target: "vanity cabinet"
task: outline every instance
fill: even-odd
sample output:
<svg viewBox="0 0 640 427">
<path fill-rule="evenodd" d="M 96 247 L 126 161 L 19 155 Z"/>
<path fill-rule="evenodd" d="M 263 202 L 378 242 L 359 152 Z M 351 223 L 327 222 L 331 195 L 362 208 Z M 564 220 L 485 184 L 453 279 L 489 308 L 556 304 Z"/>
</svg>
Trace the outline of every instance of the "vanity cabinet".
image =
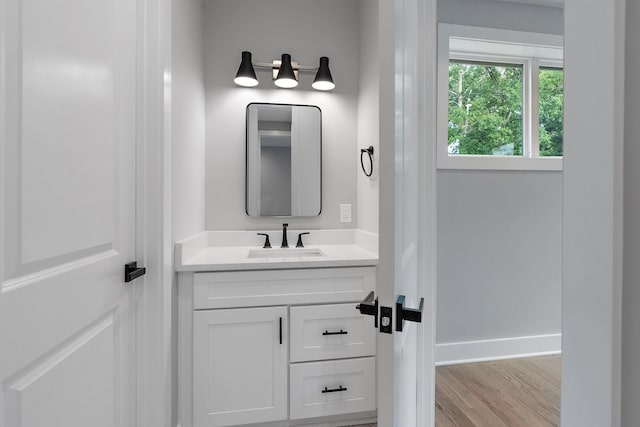
<svg viewBox="0 0 640 427">
<path fill-rule="evenodd" d="M 181 427 L 264 426 L 272 427 L 305 426 L 339 426 L 375 421 L 376 398 L 375 363 L 376 332 L 372 317 L 361 315 L 355 307 L 370 291 L 375 290 L 375 267 L 322 268 L 220 272 L 179 272 L 179 415 Z"/>
</svg>

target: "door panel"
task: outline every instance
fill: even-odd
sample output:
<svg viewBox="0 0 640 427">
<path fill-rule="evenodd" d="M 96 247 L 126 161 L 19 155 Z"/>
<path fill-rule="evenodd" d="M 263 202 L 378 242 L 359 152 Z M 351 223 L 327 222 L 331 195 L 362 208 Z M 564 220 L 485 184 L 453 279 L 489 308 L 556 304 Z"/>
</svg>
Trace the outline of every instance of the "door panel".
<svg viewBox="0 0 640 427">
<path fill-rule="evenodd" d="M 117 425 L 114 416 L 116 412 L 116 385 L 114 381 L 116 374 L 116 355 L 113 350 L 116 346 L 116 336 L 113 312 L 93 326 L 58 349 L 45 356 L 39 361 L 26 369 L 6 384 L 8 390 L 6 413 L 10 420 L 9 425 L 32 426 L 50 426 L 52 420 L 60 419 L 59 414 L 60 408 L 69 408 L 69 403 L 73 401 L 74 411 L 66 411 L 63 417 L 64 425 L 76 426 L 108 427 Z"/>
<path fill-rule="evenodd" d="M 395 229 L 395 296 L 404 295 L 408 307 L 417 307 L 423 290 L 418 287 L 417 267 L 419 230 L 418 225 L 418 148 L 422 141 L 419 129 L 419 108 L 420 88 L 418 63 L 419 59 L 417 26 L 418 0 L 396 1 L 396 102 L 395 156 L 397 168 L 396 172 L 395 193 L 396 220 Z M 396 332 L 394 342 L 394 426 L 417 426 L 417 355 L 418 324 L 406 322 L 403 332 Z"/>
<path fill-rule="evenodd" d="M 133 259 L 135 242 L 134 170 L 135 162 L 136 1 L 120 0 L 89 2 L 82 0 L 0 0 L 0 166 L 1 174 L 0 207 L 2 218 L 0 246 L 0 376 L 0 426 L 133 426 L 133 396 L 134 326 L 132 286 L 123 284 L 123 265 Z"/>
<path fill-rule="evenodd" d="M 114 173 L 117 127 L 115 97 L 117 65 L 114 61 L 116 53 L 115 1 L 89 2 L 78 0 L 55 1 L 28 0 L 23 2 L 20 19 L 21 55 L 20 79 L 22 86 L 18 101 L 20 105 L 18 183 L 20 230 L 20 266 L 33 263 L 45 264 L 55 258 L 66 256 L 67 260 L 76 260 L 98 250 L 110 249 L 114 235 L 114 202 L 116 177 Z M 71 23 L 69 17 L 78 14 Z"/>
<path fill-rule="evenodd" d="M 391 2 L 379 0 L 381 73 L 380 78 L 380 261 L 378 269 L 379 299 L 381 307 L 394 307 L 398 296 L 405 295 L 405 308 L 417 309 L 423 296 L 425 301 L 422 323 L 406 322 L 402 331 L 394 331 L 393 340 L 381 333 L 378 340 L 378 411 L 380 424 L 400 427 L 431 426 L 431 409 L 433 381 L 432 353 L 433 339 L 433 290 L 435 286 L 435 264 L 433 260 L 433 248 L 435 240 L 435 206 L 433 200 L 435 192 L 435 111 L 433 107 L 435 74 L 435 33 L 436 17 L 435 0 L 395 0 Z M 399 313 L 394 309 L 393 316 L 394 326 Z M 394 63 L 391 70 L 387 64 L 392 58 Z"/>
</svg>

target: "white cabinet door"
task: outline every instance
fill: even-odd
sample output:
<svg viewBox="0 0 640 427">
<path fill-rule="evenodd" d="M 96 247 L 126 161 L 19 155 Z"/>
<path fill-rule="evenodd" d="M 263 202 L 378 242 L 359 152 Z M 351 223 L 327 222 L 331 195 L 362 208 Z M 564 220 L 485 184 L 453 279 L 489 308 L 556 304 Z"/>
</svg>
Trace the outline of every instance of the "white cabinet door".
<svg viewBox="0 0 640 427">
<path fill-rule="evenodd" d="M 194 427 L 216 427 L 285 420 L 288 412 L 287 400 L 288 336 L 287 307 L 194 311 L 193 397 Z"/>
<path fill-rule="evenodd" d="M 134 260 L 135 227 L 136 55 L 136 19 L 139 1 L 123 0 L 88 1 L 82 0 L 0 0 L 0 384 L 0 426 L 130 427 L 135 425 L 134 287 L 123 282 L 124 264 Z"/>
</svg>

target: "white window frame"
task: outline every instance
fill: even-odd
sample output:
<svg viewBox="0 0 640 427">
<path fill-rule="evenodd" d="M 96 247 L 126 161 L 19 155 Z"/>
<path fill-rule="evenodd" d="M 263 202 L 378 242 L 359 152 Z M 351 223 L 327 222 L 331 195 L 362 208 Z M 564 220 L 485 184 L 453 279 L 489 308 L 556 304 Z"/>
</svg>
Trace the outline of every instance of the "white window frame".
<svg viewBox="0 0 640 427">
<path fill-rule="evenodd" d="M 438 58 L 437 165 L 439 169 L 535 170 L 562 170 L 562 156 L 539 156 L 539 109 L 538 88 L 540 67 L 563 68 L 563 36 L 545 34 L 446 24 L 440 23 L 438 30 Z M 450 155 L 448 151 L 448 124 L 449 110 L 448 101 L 449 79 L 449 60 L 469 61 L 521 65 L 523 69 L 523 156 L 461 155 Z"/>
</svg>

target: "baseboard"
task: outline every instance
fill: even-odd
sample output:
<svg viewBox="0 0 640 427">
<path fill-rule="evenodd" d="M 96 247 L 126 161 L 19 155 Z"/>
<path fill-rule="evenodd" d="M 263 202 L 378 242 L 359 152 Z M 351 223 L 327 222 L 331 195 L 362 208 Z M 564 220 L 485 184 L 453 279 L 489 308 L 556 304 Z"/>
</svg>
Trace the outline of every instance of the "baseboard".
<svg viewBox="0 0 640 427">
<path fill-rule="evenodd" d="M 282 421 L 254 424 L 247 425 L 250 427 L 336 427 L 345 426 L 346 424 L 355 426 L 375 424 L 377 422 L 376 411 L 370 411 L 365 413 L 340 415 L 341 416 L 330 416 L 306 420 L 302 420 L 290 421 L 286 420 Z M 175 427 L 181 427 L 180 423 Z"/>
<path fill-rule="evenodd" d="M 544 335 L 520 337 L 451 343 L 437 344 L 435 351 L 436 366 L 485 361 L 557 354 L 561 353 L 561 334 Z"/>
</svg>

